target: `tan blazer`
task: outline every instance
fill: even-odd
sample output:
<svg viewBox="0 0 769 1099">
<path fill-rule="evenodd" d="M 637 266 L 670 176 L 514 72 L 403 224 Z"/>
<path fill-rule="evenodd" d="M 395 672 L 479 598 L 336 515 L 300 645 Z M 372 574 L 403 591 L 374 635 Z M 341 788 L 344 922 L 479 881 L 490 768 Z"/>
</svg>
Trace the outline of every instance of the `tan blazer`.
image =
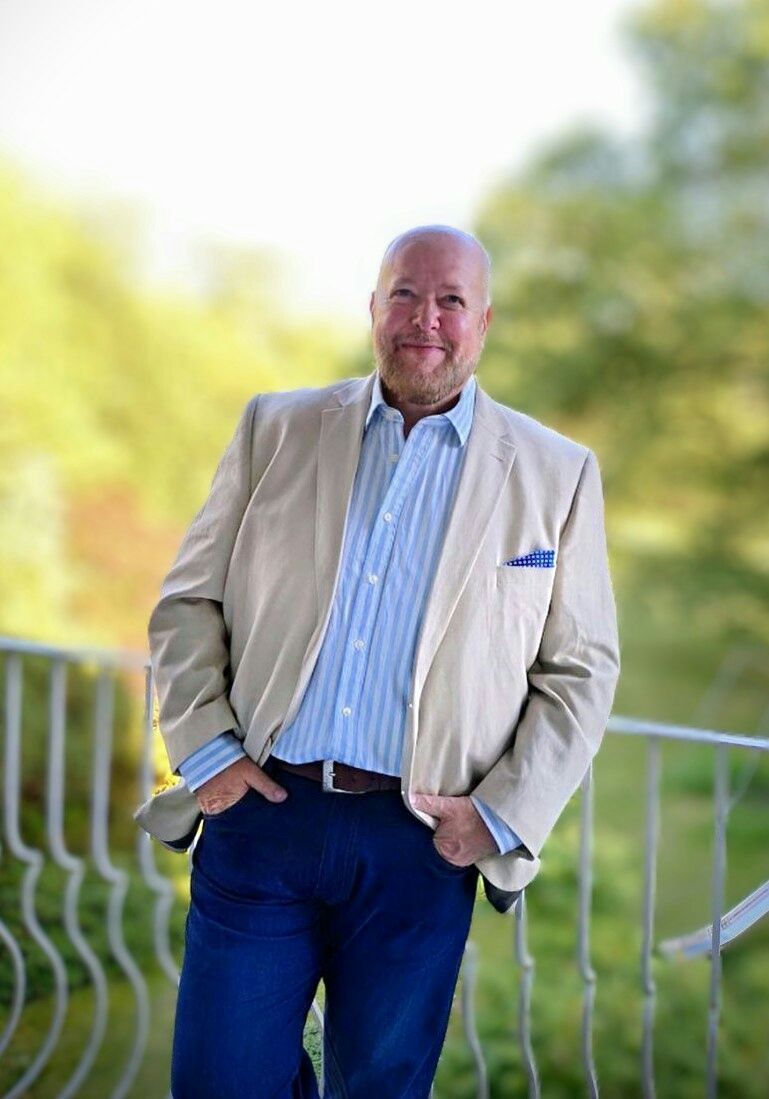
<svg viewBox="0 0 769 1099">
<path fill-rule="evenodd" d="M 543 844 L 599 747 L 611 708 L 620 666 L 616 612 L 608 564 L 599 466 L 593 452 L 522 413 L 496 402 L 478 385 L 474 417 L 455 500 L 416 649 L 401 768 L 403 804 L 433 829 L 436 820 L 410 806 L 409 793 L 477 794 L 517 832 L 528 851 L 483 857 L 477 864 L 489 894 L 522 889 L 537 875 Z M 249 401 L 214 477 L 209 496 L 188 530 L 150 618 L 149 640 L 160 710 L 160 725 L 171 768 L 226 729 L 235 729 L 250 757 L 261 765 L 300 705 L 328 625 L 340 564 L 344 529 L 374 378 L 376 372 L 321 388 L 260 394 Z M 181 851 L 189 847 L 201 818 L 196 796 L 183 783 L 154 795 L 134 813 L 139 825 L 165 845 Z M 538 548 L 555 551 L 555 567 L 504 566 L 503 562 Z"/>
</svg>

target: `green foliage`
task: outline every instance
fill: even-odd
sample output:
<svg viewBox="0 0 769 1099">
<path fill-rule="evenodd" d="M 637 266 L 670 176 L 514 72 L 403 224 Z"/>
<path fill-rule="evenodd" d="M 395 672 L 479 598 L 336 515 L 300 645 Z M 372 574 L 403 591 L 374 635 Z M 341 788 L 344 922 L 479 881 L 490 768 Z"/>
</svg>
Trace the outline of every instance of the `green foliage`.
<svg viewBox="0 0 769 1099">
<path fill-rule="evenodd" d="M 206 495 L 214 469 L 246 401 L 258 391 L 325 383 L 345 372 L 342 336 L 331 325 L 299 325 L 278 306 L 270 290 L 274 275 L 272 263 L 247 253 L 215 247 L 200 251 L 204 299 L 140 288 L 125 240 L 136 225 L 111 224 L 108 236 L 93 212 L 70 213 L 36 191 L 7 166 L 0 169 L 0 397 L 4 412 L 0 439 L 0 632 L 60 641 L 138 642 L 175 543 Z"/>
<path fill-rule="evenodd" d="M 769 165 L 769 10 L 765 1 L 722 3 L 689 1 L 657 3 L 635 14 L 629 40 L 645 65 L 654 96 L 648 133 L 626 142 L 596 131 L 573 132 L 543 151 L 523 175 L 498 187 L 485 203 L 476 228 L 493 256 L 495 314 L 480 375 L 499 397 L 595 447 L 602 463 L 611 543 L 620 584 L 671 590 L 685 612 L 696 606 L 715 630 L 766 644 L 769 585 L 769 515 L 765 503 L 769 456 L 769 219 L 765 199 Z"/>
</svg>

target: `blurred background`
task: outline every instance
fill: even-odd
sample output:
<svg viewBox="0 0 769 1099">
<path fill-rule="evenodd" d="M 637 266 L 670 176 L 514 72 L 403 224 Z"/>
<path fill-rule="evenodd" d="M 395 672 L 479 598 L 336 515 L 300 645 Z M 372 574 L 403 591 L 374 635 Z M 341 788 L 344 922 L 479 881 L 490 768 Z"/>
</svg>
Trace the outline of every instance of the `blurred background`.
<svg viewBox="0 0 769 1099">
<path fill-rule="evenodd" d="M 755 735 L 769 731 L 769 0 L 595 0 L 588 6 L 545 0 L 535 7 L 492 0 L 373 4 L 343 0 L 285 5 L 5 0 L 0 8 L 0 634 L 54 645 L 116 647 L 146 655 L 146 623 L 183 533 L 202 501 L 243 405 L 257 392 L 316 385 L 371 372 L 367 300 L 387 241 L 411 225 L 444 221 L 476 233 L 492 255 L 494 317 L 477 378 L 489 393 L 593 448 L 600 462 L 624 662 L 614 713 Z M 640 1096 L 641 937 L 645 745 L 609 735 L 596 764 L 592 963 L 597 976 L 594 1038 L 597 1073 L 605 1096 Z M 574 956 L 578 810 L 570 806 L 551 841 L 530 900 L 530 945 L 537 962 L 531 1027 L 545 1097 L 584 1094 L 581 1055 L 582 988 Z M 658 938 L 690 931 L 710 920 L 714 752 L 673 744 L 664 748 L 656 918 Z M 725 950 L 718 1070 L 721 1095 L 764 1099 L 769 1077 L 769 932 L 766 919 Z M 655 957 L 657 1095 L 679 1098 L 704 1094 L 709 960 L 684 962 Z M 494 1097 L 525 1095 L 510 925 L 479 898 L 473 935 L 480 947 L 478 1020 Z M 733 904 L 769 877 L 769 758 L 732 758 L 726 903 Z M 143 737 L 141 682 L 118 690 L 109 820 L 115 851 L 135 845 L 136 770 Z M 27 842 L 43 847 L 47 667 L 31 658 L 26 667 L 21 819 Z M 67 826 L 72 849 L 88 845 L 89 669 L 72 669 L 68 699 Z M 43 1029 L 52 979 L 29 943 L 29 1001 L 0 1077 L 10 1088 Z M 475 1095 L 470 1053 L 453 1022 L 435 1088 L 439 1098 Z M 154 1058 L 146 1060 L 135 1087 L 162 1094 L 172 1000 L 164 1001 Z M 138 876 L 127 901 L 124 931 L 138 959 L 151 954 Z M 180 884 L 171 930 L 177 958 L 182 940 L 187 861 L 158 849 L 158 864 Z M 21 941 L 17 867 L 0 861 L 2 916 Z M 121 1040 L 106 1045 L 91 1095 L 102 1096 Z M 98 934 L 103 889 L 85 884 L 82 905 Z M 12 966 L 0 953 L 0 1004 L 10 1001 Z M 39 893 L 54 914 L 63 887 L 52 878 Z M 56 1095 L 49 1072 L 24 1094 Z M 169 780 L 156 730 L 155 779 Z M 62 932 L 59 944 L 77 985 L 77 962 Z"/>
</svg>

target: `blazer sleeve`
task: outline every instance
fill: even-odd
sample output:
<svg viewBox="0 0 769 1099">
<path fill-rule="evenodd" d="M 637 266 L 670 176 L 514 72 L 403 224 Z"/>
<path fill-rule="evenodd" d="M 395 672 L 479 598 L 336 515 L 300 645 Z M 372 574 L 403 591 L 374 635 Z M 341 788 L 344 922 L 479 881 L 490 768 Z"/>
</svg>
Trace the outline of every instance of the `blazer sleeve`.
<svg viewBox="0 0 769 1099">
<path fill-rule="evenodd" d="M 148 632 L 151 661 L 159 704 L 159 724 L 172 772 L 179 773 L 179 764 L 196 750 L 219 735 L 223 729 L 237 728 L 238 723 L 228 701 L 231 683 L 229 641 L 222 611 L 224 586 L 233 546 L 251 494 L 251 442 L 258 397 L 253 397 L 246 406 L 231 441 L 217 467 L 207 499 L 187 530 L 173 565 L 162 584 L 160 598 L 150 616 Z"/>
<path fill-rule="evenodd" d="M 605 530 L 603 493 L 598 462 L 594 453 L 588 450 L 559 542 L 551 601 L 536 659 L 528 671 L 529 693 L 509 747 L 472 792 L 515 829 L 525 847 L 516 851 L 519 857 L 537 856 L 565 806 L 578 787 L 600 745 L 610 713 L 620 669 L 620 656 L 616 609 L 609 569 Z"/>
</svg>

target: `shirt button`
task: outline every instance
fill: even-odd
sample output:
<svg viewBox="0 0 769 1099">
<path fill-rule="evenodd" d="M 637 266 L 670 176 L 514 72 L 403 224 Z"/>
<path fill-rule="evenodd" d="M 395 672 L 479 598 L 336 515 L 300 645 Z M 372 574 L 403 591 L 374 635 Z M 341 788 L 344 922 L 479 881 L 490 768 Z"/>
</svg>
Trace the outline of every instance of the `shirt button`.
<svg viewBox="0 0 769 1099">
<path fill-rule="evenodd" d="M 409 702 L 408 705 L 408 709 L 411 710 L 413 709 L 413 703 Z"/>
<path fill-rule="evenodd" d="M 361 639 L 356 639 L 354 642 L 354 646 L 356 650 L 362 650 L 364 647 L 364 641 Z"/>
<path fill-rule="evenodd" d="M 388 460 L 392 463 L 397 463 L 400 456 L 396 453 L 390 453 L 388 456 Z"/>
<path fill-rule="evenodd" d="M 369 573 L 367 578 L 369 583 L 373 585 L 377 583 L 378 579 L 377 575 L 373 573 Z"/>
<path fill-rule="evenodd" d="M 349 706 L 345 706 L 346 707 L 343 707 L 341 713 L 342 711 L 343 716 L 347 717 L 351 715 L 351 709 Z"/>
<path fill-rule="evenodd" d="M 392 517 L 392 513 L 388 512 L 383 515 L 383 517 L 384 521 L 388 523 L 392 522 L 393 515 Z"/>
</svg>

